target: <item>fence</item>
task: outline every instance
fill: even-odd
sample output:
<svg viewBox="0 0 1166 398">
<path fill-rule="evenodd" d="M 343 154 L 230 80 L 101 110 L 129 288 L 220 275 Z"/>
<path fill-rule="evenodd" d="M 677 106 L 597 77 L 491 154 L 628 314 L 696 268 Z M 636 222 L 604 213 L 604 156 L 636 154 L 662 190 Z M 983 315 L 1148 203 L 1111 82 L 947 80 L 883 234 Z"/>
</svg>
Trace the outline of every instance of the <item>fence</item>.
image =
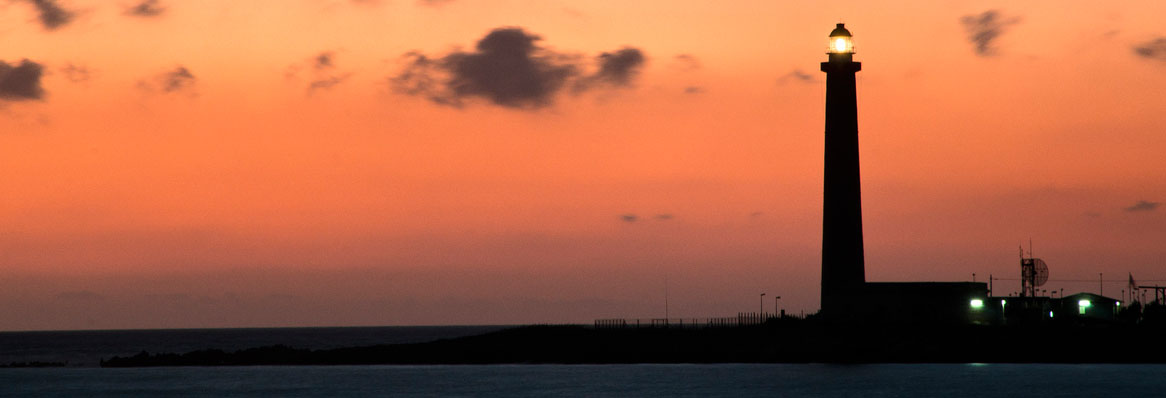
<svg viewBox="0 0 1166 398">
<path fill-rule="evenodd" d="M 769 313 L 763 313 L 752 312 L 748 313 L 740 313 L 735 317 L 689 318 L 663 318 L 629 319 L 618 318 L 598 319 L 594 320 L 594 327 L 598 329 L 643 328 L 674 328 L 687 329 L 708 328 L 750 326 L 758 325 L 777 320 L 783 317 L 790 318 L 791 316 L 780 315 Z"/>
</svg>

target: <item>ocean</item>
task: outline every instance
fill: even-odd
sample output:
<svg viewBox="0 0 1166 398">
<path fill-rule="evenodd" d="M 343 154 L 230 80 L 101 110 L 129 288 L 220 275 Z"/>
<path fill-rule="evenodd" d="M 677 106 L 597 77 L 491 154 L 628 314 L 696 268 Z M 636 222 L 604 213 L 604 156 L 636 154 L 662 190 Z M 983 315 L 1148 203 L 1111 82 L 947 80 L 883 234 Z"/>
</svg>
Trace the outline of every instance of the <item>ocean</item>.
<svg viewBox="0 0 1166 398">
<path fill-rule="evenodd" d="M 700 365 L 476 365 L 454 366 L 336 366 L 108 369 L 96 368 L 0 369 L 0 397 L 145 397 L 168 396 L 197 397 L 656 397 L 1006 397 L 1053 397 L 1162 396 L 1166 381 L 1166 365 L 923 364 L 828 365 L 824 364 L 708 364 Z"/>
<path fill-rule="evenodd" d="M 99 358 L 141 352 L 182 352 L 203 348 L 236 349 L 275 344 L 306 348 L 320 348 L 400 342 L 414 342 L 482 333 L 502 328 L 498 326 L 469 326 L 465 327 L 313 328 L 105 331 L 0 333 L 0 363 L 39 361 L 68 361 L 68 368 L 0 368 L 0 397 L 113 397 L 142 396 L 227 397 L 716 397 L 986 397 L 1005 396 L 1092 397 L 1131 394 L 1138 396 L 1161 396 L 1166 387 L 1166 365 L 1020 364 L 875 364 L 853 365 L 815 364 L 543 365 L 371 366 L 271 366 L 107 369 L 95 367 Z"/>
</svg>

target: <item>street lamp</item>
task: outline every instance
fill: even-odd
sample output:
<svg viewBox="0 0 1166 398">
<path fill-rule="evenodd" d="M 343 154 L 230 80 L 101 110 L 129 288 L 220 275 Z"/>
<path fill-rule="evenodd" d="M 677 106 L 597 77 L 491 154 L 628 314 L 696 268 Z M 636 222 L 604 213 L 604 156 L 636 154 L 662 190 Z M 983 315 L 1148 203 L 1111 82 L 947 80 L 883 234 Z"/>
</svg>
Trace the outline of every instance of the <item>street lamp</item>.
<svg viewBox="0 0 1166 398">
<path fill-rule="evenodd" d="M 775 301 L 775 316 L 779 316 L 780 313 L 778 304 L 778 300 L 782 299 L 781 298 L 781 296 L 776 296 L 774 297 Z"/>
<path fill-rule="evenodd" d="M 760 313 L 763 318 L 764 316 L 764 308 L 763 310 L 764 304 L 764 296 L 767 294 L 765 293 L 761 293 L 760 296 Z"/>
</svg>

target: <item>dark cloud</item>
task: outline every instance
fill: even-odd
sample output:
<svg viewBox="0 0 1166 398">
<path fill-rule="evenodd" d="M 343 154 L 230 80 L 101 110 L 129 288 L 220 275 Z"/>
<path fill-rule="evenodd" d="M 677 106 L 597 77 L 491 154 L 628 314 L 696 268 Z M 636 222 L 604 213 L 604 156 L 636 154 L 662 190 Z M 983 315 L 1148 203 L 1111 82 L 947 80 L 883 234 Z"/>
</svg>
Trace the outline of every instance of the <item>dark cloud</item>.
<svg viewBox="0 0 1166 398">
<path fill-rule="evenodd" d="M 184 90 L 189 88 L 195 83 L 196 78 L 186 67 L 180 66 L 175 69 L 163 74 L 161 77 L 161 90 L 168 93 Z"/>
<path fill-rule="evenodd" d="M 536 109 L 550 105 L 567 84 L 573 81 L 578 92 L 600 85 L 626 86 L 631 84 L 644 61 L 644 55 L 637 49 L 627 48 L 611 53 L 604 53 L 597 57 L 598 71 L 592 75 L 584 75 L 577 56 L 558 53 L 538 45 L 541 37 L 526 32 L 520 28 L 499 28 L 492 31 L 479 41 L 473 51 L 458 51 L 436 58 L 417 52 L 407 53 L 408 65 L 399 73 L 390 79 L 393 89 L 399 93 L 425 97 L 439 104 L 461 107 L 470 99 L 479 98 L 500 106 L 521 109 Z"/>
<path fill-rule="evenodd" d="M 325 51 L 313 57 L 312 62 L 312 67 L 317 70 L 328 69 L 335 67 L 334 60 L 334 53 L 330 51 Z"/>
<path fill-rule="evenodd" d="M 1160 202 L 1154 202 L 1143 200 L 1141 200 L 1133 205 L 1124 209 L 1127 212 L 1147 212 L 1156 210 L 1161 204 Z"/>
<path fill-rule="evenodd" d="M 39 100 L 44 98 L 45 93 L 41 85 L 41 79 L 43 75 L 43 66 L 38 63 L 25 59 L 18 64 L 12 65 L 0 60 L 0 101 L 10 101 Z"/>
<path fill-rule="evenodd" d="M 694 56 L 689 54 L 679 54 L 681 55 L 676 55 L 673 59 L 675 67 L 684 71 L 689 71 L 701 69 L 702 66 L 698 59 Z"/>
<path fill-rule="evenodd" d="M 67 10 L 61 7 L 56 0 L 24 0 L 28 3 L 33 5 L 38 10 L 38 18 L 43 27 L 48 30 L 55 30 L 67 24 L 72 21 L 75 15 L 72 11 Z"/>
<path fill-rule="evenodd" d="M 315 91 L 329 89 L 335 87 L 349 78 L 352 73 L 342 74 L 336 70 L 338 67 L 336 53 L 332 51 L 323 51 L 301 63 L 295 64 L 288 68 L 286 76 L 290 79 L 296 79 L 300 71 L 306 68 L 310 70 L 310 80 L 308 84 L 308 95 L 312 95 Z"/>
<path fill-rule="evenodd" d="M 790 72 L 778 78 L 778 84 L 785 84 L 789 82 L 812 83 L 817 81 L 814 75 L 803 71 L 799 69 L 795 69 Z"/>
<path fill-rule="evenodd" d="M 558 63 L 555 56 L 545 53 L 535 43 L 542 38 L 517 28 L 495 29 L 476 44 L 476 52 L 459 52 L 451 54 L 441 60 L 442 67 L 452 74 L 445 86 L 448 90 L 447 103 L 460 104 L 465 97 L 483 97 L 499 105 L 518 108 L 536 108 L 551 104 L 553 96 L 569 79 L 579 73 L 574 65 Z"/>
<path fill-rule="evenodd" d="M 620 216 L 620 219 L 625 222 L 632 223 L 637 222 L 639 218 L 637 215 L 633 214 L 625 214 Z"/>
<path fill-rule="evenodd" d="M 125 10 L 127 15 L 142 17 L 158 17 L 162 15 L 166 12 L 166 8 L 162 5 L 160 0 L 143 0 L 139 3 Z"/>
<path fill-rule="evenodd" d="M 190 70 L 183 66 L 179 66 L 156 76 L 150 81 L 143 81 L 139 82 L 138 87 L 146 91 L 158 91 L 164 93 L 188 92 L 192 90 L 197 79 Z"/>
<path fill-rule="evenodd" d="M 60 70 L 70 82 L 77 83 L 81 83 L 89 81 L 91 79 L 94 72 L 84 65 L 70 63 L 60 69 Z"/>
<path fill-rule="evenodd" d="M 632 48 L 624 48 L 612 53 L 604 53 L 598 56 L 599 70 L 592 77 L 593 81 L 609 84 L 616 86 L 627 86 L 637 76 L 645 61 L 645 57 L 640 50 Z"/>
<path fill-rule="evenodd" d="M 329 89 L 345 81 L 350 75 L 342 75 L 340 76 L 332 76 L 315 80 L 309 83 L 309 95 L 313 92 L 319 90 L 324 90 Z"/>
<path fill-rule="evenodd" d="M 684 93 L 687 94 L 701 94 L 705 92 L 706 91 L 703 87 L 695 86 L 689 86 L 684 88 Z"/>
<path fill-rule="evenodd" d="M 996 49 L 994 45 L 995 40 L 1005 31 L 1008 26 L 1018 23 L 1021 19 L 1017 17 L 1006 18 L 998 10 L 989 10 L 977 15 L 966 15 L 960 18 L 960 21 L 963 25 L 970 41 L 974 46 L 975 53 L 980 56 L 990 56 L 996 54 Z"/>
<path fill-rule="evenodd" d="M 1166 37 L 1159 37 L 1155 39 L 1139 45 L 1135 46 L 1133 50 L 1136 55 L 1143 58 L 1152 59 L 1166 62 Z"/>
<path fill-rule="evenodd" d="M 596 57 L 598 68 L 596 73 L 581 78 L 575 82 L 575 92 L 581 92 L 598 86 L 619 87 L 629 87 L 638 74 L 645 61 L 643 54 L 638 49 L 630 48 L 624 48 L 612 53 L 605 52 Z"/>
</svg>

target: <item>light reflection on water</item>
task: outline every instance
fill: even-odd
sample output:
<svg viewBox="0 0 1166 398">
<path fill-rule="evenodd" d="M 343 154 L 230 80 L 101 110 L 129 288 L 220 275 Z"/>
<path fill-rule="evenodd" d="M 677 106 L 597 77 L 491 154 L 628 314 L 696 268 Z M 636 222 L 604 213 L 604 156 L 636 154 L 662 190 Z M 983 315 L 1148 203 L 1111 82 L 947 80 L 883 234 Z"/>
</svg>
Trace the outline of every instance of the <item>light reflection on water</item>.
<svg viewBox="0 0 1166 398">
<path fill-rule="evenodd" d="M 1 396 L 70 396 L 103 397 L 142 396 L 243 397 L 258 396 L 430 397 L 435 396 L 476 397 L 586 397 L 609 396 L 660 397 L 761 397 L 784 396 L 811 397 L 946 397 L 1025 396 L 1092 397 L 1131 393 L 1140 396 L 1158 396 L 1166 385 L 1166 365 L 965 364 L 887 364 L 865 365 L 791 364 L 722 364 L 718 365 L 536 365 L 430 366 L 336 366 L 108 369 L 88 368 L 0 369 Z"/>
</svg>

